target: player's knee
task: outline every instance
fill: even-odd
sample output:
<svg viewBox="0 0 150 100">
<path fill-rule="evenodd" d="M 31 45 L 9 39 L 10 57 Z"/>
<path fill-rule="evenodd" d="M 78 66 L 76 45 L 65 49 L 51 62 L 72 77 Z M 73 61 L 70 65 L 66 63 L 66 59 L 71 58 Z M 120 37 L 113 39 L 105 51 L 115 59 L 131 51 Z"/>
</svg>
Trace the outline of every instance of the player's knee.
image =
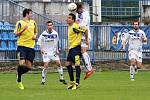
<svg viewBox="0 0 150 100">
<path fill-rule="evenodd" d="M 71 65 L 71 62 L 67 61 L 66 63 L 66 67 L 67 66 Z"/>
<path fill-rule="evenodd" d="M 19 66 L 20 65 L 26 66 L 25 60 L 20 60 L 19 62 Z"/>
<path fill-rule="evenodd" d="M 131 59 L 130 61 L 131 65 L 136 65 L 136 60 L 135 59 Z"/>
<path fill-rule="evenodd" d="M 141 62 L 137 62 L 137 66 L 138 68 L 142 68 L 143 66 Z"/>
<path fill-rule="evenodd" d="M 136 65 L 136 62 L 133 61 L 132 63 L 131 61 L 131 65 L 134 66 Z"/>
<path fill-rule="evenodd" d="M 47 69 L 48 67 L 48 62 L 44 62 L 44 68 Z"/>
<path fill-rule="evenodd" d="M 56 61 L 55 62 L 57 66 L 61 66 L 61 62 L 58 60 Z"/>
<path fill-rule="evenodd" d="M 86 49 L 85 48 L 81 48 L 81 52 L 82 54 L 86 52 Z"/>
</svg>

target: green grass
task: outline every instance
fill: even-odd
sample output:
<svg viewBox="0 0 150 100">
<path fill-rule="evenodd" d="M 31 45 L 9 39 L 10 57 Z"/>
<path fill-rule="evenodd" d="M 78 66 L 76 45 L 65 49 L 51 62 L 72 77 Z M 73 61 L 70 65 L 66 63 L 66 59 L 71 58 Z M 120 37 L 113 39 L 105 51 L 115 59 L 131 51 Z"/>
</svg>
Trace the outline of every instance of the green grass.
<svg viewBox="0 0 150 100">
<path fill-rule="evenodd" d="M 83 73 L 82 76 L 81 85 L 79 89 L 75 90 L 67 90 L 66 86 L 58 82 L 58 74 L 54 73 L 49 73 L 47 76 L 47 81 L 46 85 L 42 86 L 40 84 L 41 79 L 41 75 L 39 74 L 25 74 L 23 77 L 23 83 L 25 87 L 25 90 L 19 90 L 16 85 L 15 74 L 9 73 L 3 74 L 5 73 L 0 73 L 0 100 L 150 100 L 150 72 L 140 72 L 136 75 L 134 83 L 129 80 L 129 72 L 95 72 L 90 78 L 84 81 L 83 78 Z M 68 80 L 68 75 L 69 74 L 65 73 L 65 76 Z"/>
</svg>

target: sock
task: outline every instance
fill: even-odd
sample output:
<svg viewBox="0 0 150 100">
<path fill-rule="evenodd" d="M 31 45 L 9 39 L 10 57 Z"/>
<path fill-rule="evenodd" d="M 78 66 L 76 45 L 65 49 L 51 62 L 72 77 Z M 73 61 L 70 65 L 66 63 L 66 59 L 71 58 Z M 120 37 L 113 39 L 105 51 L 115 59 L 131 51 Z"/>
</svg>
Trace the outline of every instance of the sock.
<svg viewBox="0 0 150 100">
<path fill-rule="evenodd" d="M 130 66 L 130 78 L 134 78 L 135 70 L 134 66 Z"/>
<path fill-rule="evenodd" d="M 47 72 L 45 68 L 42 70 L 42 82 L 45 82 L 46 80 L 46 74 Z"/>
<path fill-rule="evenodd" d="M 74 81 L 74 74 L 73 69 L 71 65 L 67 66 L 67 67 L 70 79 L 70 81 Z"/>
<path fill-rule="evenodd" d="M 17 69 L 18 77 L 17 78 L 17 82 L 21 82 L 21 76 L 23 72 L 23 66 L 19 65 Z"/>
<path fill-rule="evenodd" d="M 57 68 L 60 78 L 60 80 L 64 80 L 63 73 L 63 67 L 61 66 L 59 68 L 58 66 L 58 70 Z"/>
<path fill-rule="evenodd" d="M 80 83 L 80 78 L 81 70 L 80 66 L 75 66 L 76 70 L 76 83 L 80 84 L 78 83 Z"/>
<path fill-rule="evenodd" d="M 90 61 L 90 58 L 87 52 L 84 52 L 82 55 L 83 58 L 85 63 L 85 67 L 89 72 L 92 68 L 91 63 Z"/>
</svg>

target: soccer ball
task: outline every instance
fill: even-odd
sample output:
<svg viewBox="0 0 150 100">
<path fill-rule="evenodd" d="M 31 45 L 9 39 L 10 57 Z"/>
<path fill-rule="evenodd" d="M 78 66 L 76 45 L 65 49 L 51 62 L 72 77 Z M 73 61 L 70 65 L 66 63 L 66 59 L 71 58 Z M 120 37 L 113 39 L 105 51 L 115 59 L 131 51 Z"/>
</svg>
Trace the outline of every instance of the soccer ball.
<svg viewBox="0 0 150 100">
<path fill-rule="evenodd" d="M 75 11 L 77 9 L 77 5 L 74 3 L 70 3 L 68 6 L 68 10 L 71 12 Z"/>
</svg>

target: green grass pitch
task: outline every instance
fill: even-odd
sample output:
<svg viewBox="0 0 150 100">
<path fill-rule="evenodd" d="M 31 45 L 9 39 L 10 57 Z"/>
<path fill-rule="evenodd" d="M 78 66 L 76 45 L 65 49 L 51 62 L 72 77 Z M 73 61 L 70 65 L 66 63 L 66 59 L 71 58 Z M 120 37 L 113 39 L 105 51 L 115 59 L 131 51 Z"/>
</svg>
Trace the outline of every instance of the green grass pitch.
<svg viewBox="0 0 150 100">
<path fill-rule="evenodd" d="M 41 78 L 41 74 L 25 74 L 23 77 L 23 83 L 25 87 L 25 90 L 19 90 L 17 87 L 15 74 L 9 73 L 0 73 L 0 100 L 150 100 L 150 72 L 143 72 L 141 71 L 136 75 L 134 83 L 129 80 L 129 72 L 123 71 L 119 72 L 115 71 L 109 72 L 95 72 L 91 77 L 84 81 L 83 78 L 84 74 L 82 74 L 81 78 L 81 83 L 80 87 L 76 90 L 67 90 L 66 86 L 62 84 L 58 81 L 58 74 L 56 73 L 51 73 L 47 74 L 47 81 L 46 85 L 42 86 L 40 84 Z M 65 78 L 69 79 L 67 73 L 65 73 Z"/>
</svg>

